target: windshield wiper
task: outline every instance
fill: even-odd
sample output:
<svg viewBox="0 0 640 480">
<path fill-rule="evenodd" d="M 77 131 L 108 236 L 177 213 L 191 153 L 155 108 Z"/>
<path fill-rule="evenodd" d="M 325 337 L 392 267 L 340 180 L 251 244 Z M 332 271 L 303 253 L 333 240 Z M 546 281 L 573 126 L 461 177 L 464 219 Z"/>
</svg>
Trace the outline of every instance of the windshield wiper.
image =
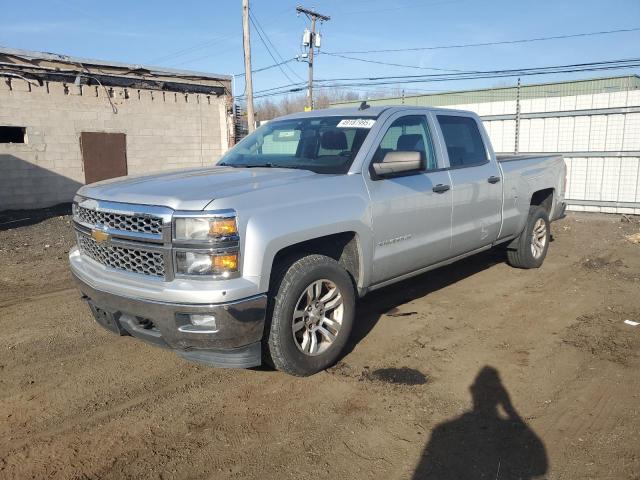
<svg viewBox="0 0 640 480">
<path fill-rule="evenodd" d="M 243 166 L 247 168 L 257 168 L 261 167 L 270 168 L 275 168 L 279 166 L 275 164 L 270 162 L 266 162 L 268 163 L 260 164 L 240 164 L 240 166 Z"/>
<path fill-rule="evenodd" d="M 232 164 L 222 163 L 217 165 L 222 166 L 229 166 L 235 168 L 254 168 L 263 167 L 270 168 L 275 167 L 277 166 L 272 163 L 260 164 Z"/>
<path fill-rule="evenodd" d="M 268 162 L 264 164 L 223 164 L 226 166 L 241 168 L 258 168 L 262 167 L 267 168 L 273 168 L 296 169 L 308 169 L 300 166 L 283 165 L 270 162 Z"/>
</svg>

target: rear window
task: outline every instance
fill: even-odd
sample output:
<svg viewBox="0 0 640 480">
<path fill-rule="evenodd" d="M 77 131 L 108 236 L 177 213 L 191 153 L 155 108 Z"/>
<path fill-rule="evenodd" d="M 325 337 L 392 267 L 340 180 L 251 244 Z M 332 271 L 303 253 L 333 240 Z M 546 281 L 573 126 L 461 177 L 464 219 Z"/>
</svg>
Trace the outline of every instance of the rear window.
<svg viewBox="0 0 640 480">
<path fill-rule="evenodd" d="M 463 167 L 481 164 L 487 162 L 487 156 L 484 144 L 476 122 L 473 118 L 468 117 L 444 115 L 436 115 L 443 134 L 448 154 L 451 167 Z"/>
</svg>

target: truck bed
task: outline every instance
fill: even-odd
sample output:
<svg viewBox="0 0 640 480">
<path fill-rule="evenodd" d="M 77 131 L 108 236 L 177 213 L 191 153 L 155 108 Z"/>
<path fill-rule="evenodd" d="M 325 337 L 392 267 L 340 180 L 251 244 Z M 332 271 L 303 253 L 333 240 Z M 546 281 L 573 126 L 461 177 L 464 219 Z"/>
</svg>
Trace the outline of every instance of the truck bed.
<svg viewBox="0 0 640 480">
<path fill-rule="evenodd" d="M 499 162 L 506 162 L 536 158 L 539 159 L 560 156 L 557 154 L 500 154 L 495 156 Z"/>
<path fill-rule="evenodd" d="M 503 177 L 503 234 L 516 233 L 521 231 L 524 226 L 533 192 L 553 188 L 555 192 L 564 192 L 565 163 L 561 154 L 510 154 L 497 157 Z M 552 221 L 558 214 L 554 204 L 550 213 Z M 556 196 L 556 202 L 564 200 L 561 196 Z"/>
</svg>

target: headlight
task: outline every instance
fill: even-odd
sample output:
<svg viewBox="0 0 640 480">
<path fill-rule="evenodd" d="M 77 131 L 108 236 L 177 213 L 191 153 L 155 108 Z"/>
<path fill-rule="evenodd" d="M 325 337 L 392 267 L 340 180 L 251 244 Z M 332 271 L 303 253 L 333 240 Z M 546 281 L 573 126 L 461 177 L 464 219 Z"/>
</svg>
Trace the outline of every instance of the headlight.
<svg viewBox="0 0 640 480">
<path fill-rule="evenodd" d="M 202 242 L 209 242 L 220 238 L 233 236 L 237 235 L 237 226 L 235 217 L 184 217 L 182 218 L 176 218 L 174 240 L 181 242 L 187 242 L 191 241 Z"/>
<path fill-rule="evenodd" d="M 173 236 L 175 251 L 175 271 L 177 275 L 231 278 L 239 276 L 239 241 L 237 224 L 235 215 L 233 211 L 204 213 L 201 216 L 180 212 L 174 217 L 174 225 Z"/>
<path fill-rule="evenodd" d="M 197 252 L 179 251 L 176 254 L 176 270 L 177 274 L 186 275 L 201 275 L 229 277 L 238 272 L 238 252 L 228 253 Z"/>
</svg>

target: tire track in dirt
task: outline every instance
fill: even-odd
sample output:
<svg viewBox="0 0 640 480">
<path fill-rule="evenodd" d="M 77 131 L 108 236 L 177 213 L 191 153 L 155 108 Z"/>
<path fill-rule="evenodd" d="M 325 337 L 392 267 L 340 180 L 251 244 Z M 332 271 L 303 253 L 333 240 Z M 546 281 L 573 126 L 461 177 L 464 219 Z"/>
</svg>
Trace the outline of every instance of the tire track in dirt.
<svg viewBox="0 0 640 480">
<path fill-rule="evenodd" d="M 8 301 L 0 302 L 0 310 L 6 308 L 40 300 L 53 300 L 62 295 L 67 294 L 71 295 L 74 294 L 80 297 L 79 291 L 74 287 L 65 287 L 57 289 L 53 289 L 36 295 L 32 295 Z"/>
<path fill-rule="evenodd" d="M 182 393 L 181 389 L 197 381 L 215 376 L 218 372 L 202 372 L 192 377 L 171 383 L 148 393 L 134 396 L 113 406 L 94 414 L 89 417 L 78 417 L 74 415 L 62 418 L 58 418 L 59 425 L 47 427 L 34 434 L 32 432 L 29 437 L 22 440 L 11 440 L 11 449 L 20 449 L 28 443 L 40 440 L 46 437 L 56 437 L 82 427 L 86 428 L 102 423 L 106 420 L 122 415 L 135 408 L 149 403 L 150 399 L 155 401 Z"/>
</svg>

